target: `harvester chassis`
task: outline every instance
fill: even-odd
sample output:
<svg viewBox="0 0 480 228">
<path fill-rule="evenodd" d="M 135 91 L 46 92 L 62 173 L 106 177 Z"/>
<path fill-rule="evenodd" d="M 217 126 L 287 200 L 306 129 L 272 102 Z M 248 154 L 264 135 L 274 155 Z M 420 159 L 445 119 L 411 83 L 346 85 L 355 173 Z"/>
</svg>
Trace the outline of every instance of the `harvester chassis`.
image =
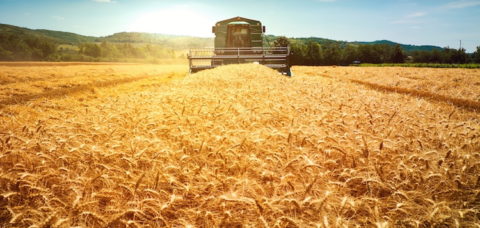
<svg viewBox="0 0 480 228">
<path fill-rule="evenodd" d="M 289 62 L 290 51 L 289 47 L 254 47 L 252 48 L 209 48 L 191 49 L 188 54 L 190 72 L 193 73 L 203 70 L 210 69 L 223 65 L 230 64 L 255 63 L 261 64 L 277 70 L 291 77 L 290 65 Z"/>
</svg>

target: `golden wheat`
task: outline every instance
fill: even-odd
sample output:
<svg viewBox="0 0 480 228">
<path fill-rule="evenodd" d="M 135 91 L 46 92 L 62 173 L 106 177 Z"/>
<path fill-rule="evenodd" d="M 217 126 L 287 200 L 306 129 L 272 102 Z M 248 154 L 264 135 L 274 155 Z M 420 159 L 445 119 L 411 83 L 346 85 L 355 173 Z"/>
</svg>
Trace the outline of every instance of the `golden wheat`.
<svg viewBox="0 0 480 228">
<path fill-rule="evenodd" d="M 296 74 L 314 76 L 328 76 L 337 78 L 352 79 L 366 83 L 380 85 L 384 87 L 399 88 L 421 91 L 425 93 L 436 94 L 446 97 L 451 97 L 480 102 L 480 70 L 476 69 L 447 69 L 425 68 L 380 67 L 309 67 L 295 66 L 294 70 Z"/>
<path fill-rule="evenodd" d="M 477 113 L 441 102 L 435 102 L 404 94 L 376 91 L 349 81 L 337 78 L 302 76 L 303 67 L 297 77 L 289 78 L 260 65 L 235 65 L 205 71 L 165 83 L 167 74 L 182 75 L 185 69 L 165 66 L 158 75 L 144 77 L 147 71 L 156 70 L 156 66 L 99 66 L 60 66 L 72 71 L 85 77 L 112 68 L 116 71 L 129 71 L 142 79 L 105 87 L 96 86 L 94 94 L 88 89 L 45 99 L 40 97 L 4 106 L 0 111 L 0 225 L 7 227 L 49 226 L 56 227 L 87 226 L 127 227 L 192 226 L 197 227 L 234 226 L 261 227 L 309 227 L 354 226 L 387 227 L 474 226 L 479 224 L 480 122 Z M 50 65 L 36 68 L 8 68 L 9 74 L 39 74 L 53 70 Z M 23 80 L 17 75 L 18 87 L 28 87 L 37 82 Z M 70 82 L 66 72 L 59 80 L 57 87 Z M 43 81 L 47 86 L 50 77 L 44 77 Z M 312 75 L 318 68 L 308 68 Z M 358 68 L 368 74 L 371 69 Z M 334 71 L 341 68 L 321 68 Z"/>
</svg>

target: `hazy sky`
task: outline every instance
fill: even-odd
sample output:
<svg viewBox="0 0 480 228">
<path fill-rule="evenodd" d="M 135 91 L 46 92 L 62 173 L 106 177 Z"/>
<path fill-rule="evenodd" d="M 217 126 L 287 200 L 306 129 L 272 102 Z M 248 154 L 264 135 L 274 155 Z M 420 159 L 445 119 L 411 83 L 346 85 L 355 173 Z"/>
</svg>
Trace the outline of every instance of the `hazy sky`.
<svg viewBox="0 0 480 228">
<path fill-rule="evenodd" d="M 0 0 L 0 23 L 10 24 L 35 29 L 39 28 L 72 32 L 84 35 L 104 36 L 123 31 L 135 31 L 198 36 L 211 36 L 211 26 L 217 21 L 237 16 L 261 20 L 267 27 L 267 33 L 292 37 L 306 37 L 313 36 L 345 41 L 369 41 L 385 39 L 407 44 L 428 44 L 458 48 L 460 39 L 467 51 L 472 52 L 476 46 L 480 46 L 480 0 L 311 0 L 244 0 L 240 1 L 214 0 L 185 1 L 180 0 Z"/>
</svg>

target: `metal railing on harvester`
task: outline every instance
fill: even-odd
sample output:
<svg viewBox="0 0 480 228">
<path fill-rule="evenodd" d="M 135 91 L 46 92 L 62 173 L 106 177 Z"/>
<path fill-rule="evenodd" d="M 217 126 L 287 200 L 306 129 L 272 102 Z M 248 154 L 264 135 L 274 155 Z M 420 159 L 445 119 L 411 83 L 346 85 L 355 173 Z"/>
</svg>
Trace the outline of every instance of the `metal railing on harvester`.
<svg viewBox="0 0 480 228">
<path fill-rule="evenodd" d="M 209 69 L 228 64 L 249 63 L 258 63 L 280 71 L 286 72 L 290 68 L 289 63 L 290 50 L 289 47 L 261 47 L 255 48 L 207 48 L 191 49 L 188 54 L 190 70 L 193 73 L 202 70 Z"/>
</svg>

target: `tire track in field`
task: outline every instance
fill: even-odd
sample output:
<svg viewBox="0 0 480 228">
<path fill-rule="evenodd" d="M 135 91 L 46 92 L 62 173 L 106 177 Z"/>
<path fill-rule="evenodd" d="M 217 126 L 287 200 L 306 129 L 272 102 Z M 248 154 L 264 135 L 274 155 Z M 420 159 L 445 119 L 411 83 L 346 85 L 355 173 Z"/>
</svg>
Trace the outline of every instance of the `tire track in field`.
<svg viewBox="0 0 480 228">
<path fill-rule="evenodd" d="M 319 74 L 319 76 L 329 78 L 335 79 L 346 80 L 353 83 L 365 86 L 368 88 L 384 92 L 390 92 L 409 95 L 424 98 L 435 101 L 443 102 L 451 104 L 457 107 L 473 111 L 480 111 L 480 102 L 475 101 L 467 99 L 457 98 L 429 92 L 399 87 L 388 86 L 354 79 L 346 79 L 334 77 L 324 74 Z"/>
<path fill-rule="evenodd" d="M 82 92 L 95 89 L 95 88 L 110 87 L 137 81 L 148 78 L 161 77 L 167 77 L 171 80 L 167 73 L 159 76 L 147 76 L 133 77 L 121 79 L 106 81 L 99 81 L 83 85 L 79 85 L 71 87 L 65 88 L 56 89 L 48 91 L 41 93 L 21 95 L 18 95 L 4 100 L 0 100 L 0 110 L 10 105 L 21 104 L 27 103 L 29 101 L 41 98 L 54 98 L 68 95 L 74 93 Z"/>
</svg>

